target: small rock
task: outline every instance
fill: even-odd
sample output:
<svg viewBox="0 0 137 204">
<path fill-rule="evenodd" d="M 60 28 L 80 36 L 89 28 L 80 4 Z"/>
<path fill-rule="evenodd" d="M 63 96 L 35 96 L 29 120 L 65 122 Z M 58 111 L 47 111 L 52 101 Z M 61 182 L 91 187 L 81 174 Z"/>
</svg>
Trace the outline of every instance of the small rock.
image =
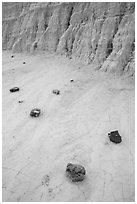
<svg viewBox="0 0 137 204">
<path fill-rule="evenodd" d="M 10 89 L 10 92 L 15 92 L 19 91 L 19 88 L 18 87 L 14 87 Z"/>
<path fill-rule="evenodd" d="M 14 58 L 14 55 L 12 55 L 11 58 Z"/>
<path fill-rule="evenodd" d="M 110 141 L 117 144 L 122 142 L 121 136 L 119 135 L 118 130 L 114 131 L 113 131 L 109 133 L 108 134 Z"/>
<path fill-rule="evenodd" d="M 19 100 L 18 103 L 23 103 L 23 100 Z"/>
<path fill-rule="evenodd" d="M 52 92 L 57 95 L 61 94 L 60 93 L 60 91 L 58 90 L 53 90 Z"/>
<path fill-rule="evenodd" d="M 70 82 L 74 82 L 73 78 L 72 80 L 71 78 Z"/>
<path fill-rule="evenodd" d="M 23 64 L 26 64 L 26 62 L 23 62 Z"/>
<path fill-rule="evenodd" d="M 66 174 L 69 179 L 73 182 L 79 182 L 84 180 L 86 173 L 85 168 L 83 166 L 76 164 L 68 163 L 66 169 Z"/>
<path fill-rule="evenodd" d="M 38 117 L 40 115 L 41 111 L 40 109 L 36 108 L 35 108 L 31 110 L 30 115 L 32 117 Z"/>
</svg>

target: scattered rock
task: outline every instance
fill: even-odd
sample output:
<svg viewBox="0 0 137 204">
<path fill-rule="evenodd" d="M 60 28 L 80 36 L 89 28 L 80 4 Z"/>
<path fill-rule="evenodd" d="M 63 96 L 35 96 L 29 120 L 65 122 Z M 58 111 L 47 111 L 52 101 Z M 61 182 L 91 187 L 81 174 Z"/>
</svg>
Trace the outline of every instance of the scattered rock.
<svg viewBox="0 0 137 204">
<path fill-rule="evenodd" d="M 110 141 L 117 144 L 122 142 L 121 136 L 119 135 L 118 130 L 114 131 L 113 131 L 109 133 L 108 134 Z"/>
<path fill-rule="evenodd" d="M 60 93 L 60 91 L 58 90 L 53 90 L 52 92 L 57 95 L 61 94 Z"/>
<path fill-rule="evenodd" d="M 14 87 L 10 89 L 10 92 L 15 92 L 19 91 L 19 88 L 18 87 Z"/>
<path fill-rule="evenodd" d="M 74 82 L 73 78 L 72 80 L 71 78 L 70 82 Z"/>
<path fill-rule="evenodd" d="M 23 64 L 26 64 L 26 62 L 23 62 Z"/>
<path fill-rule="evenodd" d="M 12 55 L 11 58 L 14 58 L 14 55 Z"/>
<path fill-rule="evenodd" d="M 18 103 L 23 103 L 23 100 L 19 100 Z"/>
<path fill-rule="evenodd" d="M 36 108 L 35 108 L 31 110 L 30 115 L 32 117 L 38 117 L 40 115 L 41 111 L 40 109 Z"/>
<path fill-rule="evenodd" d="M 76 164 L 68 163 L 66 169 L 66 174 L 69 179 L 73 182 L 79 182 L 84 180 L 86 173 L 85 168 L 83 166 Z"/>
</svg>

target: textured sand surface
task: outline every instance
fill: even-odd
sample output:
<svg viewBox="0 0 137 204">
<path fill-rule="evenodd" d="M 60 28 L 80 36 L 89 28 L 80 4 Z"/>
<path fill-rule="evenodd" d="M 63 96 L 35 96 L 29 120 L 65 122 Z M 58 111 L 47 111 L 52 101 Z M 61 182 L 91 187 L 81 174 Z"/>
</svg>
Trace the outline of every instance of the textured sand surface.
<svg viewBox="0 0 137 204">
<path fill-rule="evenodd" d="M 3 52 L 3 201 L 134 201 L 134 99 L 134 85 L 130 79 L 119 78 L 101 73 L 97 72 L 91 72 L 90 66 L 84 66 L 67 59 L 52 55 L 43 55 L 31 56 L 23 54 L 15 54 L 15 58 L 11 58 L 11 53 L 7 52 Z M 75 184 L 71 183 L 65 176 L 65 172 L 66 166 L 69 162 L 81 164 L 85 167 L 87 174 L 85 181 L 81 183 Z M 122 144 L 115 145 L 108 140 L 107 133 L 112 130 L 118 130 L 123 140 Z M 28 115 L 34 107 L 41 108 L 42 114 L 37 118 L 32 118 Z M 9 89 L 17 85 L 21 91 L 14 93 L 10 93 Z M 62 93 L 59 95 L 54 95 L 51 91 L 58 88 Z M 18 103 L 19 100 L 23 100 L 23 103 Z M 24 60 L 27 64 L 22 64 Z M 74 78 L 74 82 L 69 81 Z"/>
</svg>

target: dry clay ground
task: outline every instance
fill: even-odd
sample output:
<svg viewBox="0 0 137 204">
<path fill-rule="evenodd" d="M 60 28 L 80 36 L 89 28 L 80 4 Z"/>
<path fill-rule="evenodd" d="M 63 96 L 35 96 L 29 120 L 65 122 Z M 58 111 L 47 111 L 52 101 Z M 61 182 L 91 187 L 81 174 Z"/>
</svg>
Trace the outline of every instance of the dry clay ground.
<svg viewBox="0 0 137 204">
<path fill-rule="evenodd" d="M 11 59 L 11 53 L 5 51 L 3 54 L 3 187 L 3 201 L 134 201 L 134 99 L 134 84 L 131 80 L 105 74 L 97 71 L 93 72 L 91 66 L 85 66 L 63 57 L 43 54 L 35 56 L 20 54 L 16 54 Z M 83 165 L 86 170 L 86 179 L 81 183 L 71 183 L 65 175 L 66 164 L 70 162 Z M 117 129 L 122 137 L 122 143 L 116 145 L 108 140 L 108 132 Z M 31 109 L 36 107 L 41 108 L 42 114 L 37 118 L 31 118 L 29 115 Z M 9 89 L 17 85 L 21 90 L 15 93 L 10 93 Z M 53 88 L 61 91 L 61 95 L 56 95 L 52 93 Z M 23 103 L 18 103 L 19 100 L 23 100 Z M 22 64 L 24 60 L 27 64 Z M 74 82 L 69 81 L 74 78 Z"/>
</svg>

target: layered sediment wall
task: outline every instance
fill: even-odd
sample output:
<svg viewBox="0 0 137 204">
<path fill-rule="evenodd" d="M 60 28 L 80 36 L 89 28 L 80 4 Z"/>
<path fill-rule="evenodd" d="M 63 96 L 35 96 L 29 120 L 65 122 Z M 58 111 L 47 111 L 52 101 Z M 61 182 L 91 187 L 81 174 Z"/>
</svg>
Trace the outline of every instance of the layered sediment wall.
<svg viewBox="0 0 137 204">
<path fill-rule="evenodd" d="M 16 2 L 4 2 L 2 5 L 2 45 L 4 50 L 11 50 L 14 52 L 37 52 L 41 51 L 55 52 L 60 54 L 64 54 L 70 57 L 81 61 L 85 64 L 91 64 L 92 69 L 121 73 L 127 73 L 133 77 L 135 70 L 135 2 L 106 2 L 98 3 L 100 2 L 92 3 L 73 2 L 65 3 L 50 3 L 46 2 L 42 3 Z"/>
</svg>

